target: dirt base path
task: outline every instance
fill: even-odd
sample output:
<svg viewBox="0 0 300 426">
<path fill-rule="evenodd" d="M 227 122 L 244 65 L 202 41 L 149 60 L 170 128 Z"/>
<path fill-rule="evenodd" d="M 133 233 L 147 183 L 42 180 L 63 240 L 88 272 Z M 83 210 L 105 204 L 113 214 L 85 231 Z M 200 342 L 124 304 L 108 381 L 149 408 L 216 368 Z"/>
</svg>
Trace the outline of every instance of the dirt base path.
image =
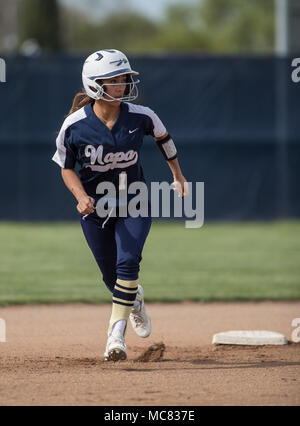
<svg viewBox="0 0 300 426">
<path fill-rule="evenodd" d="M 148 311 L 152 318 L 153 332 L 148 339 L 137 338 L 129 324 L 126 340 L 128 348 L 128 361 L 120 363 L 108 363 L 103 361 L 103 354 L 106 342 L 106 329 L 111 309 L 109 305 L 80 305 L 9 307 L 0 309 L 0 317 L 6 321 L 6 343 L 0 343 L 0 405 L 171 405 L 175 406 L 226 405 L 300 405 L 300 343 L 293 343 L 283 346 L 245 347 L 227 346 L 215 346 L 211 344 L 213 333 L 235 329 L 268 330 L 283 333 L 290 342 L 293 329 L 291 323 L 294 318 L 300 318 L 300 302 L 286 303 L 269 303 L 253 303 L 203 304 L 189 303 L 165 305 L 161 304 L 148 305 Z M 150 346 L 160 342 L 164 343 L 165 351 L 160 361 L 140 362 L 136 360 Z"/>
</svg>

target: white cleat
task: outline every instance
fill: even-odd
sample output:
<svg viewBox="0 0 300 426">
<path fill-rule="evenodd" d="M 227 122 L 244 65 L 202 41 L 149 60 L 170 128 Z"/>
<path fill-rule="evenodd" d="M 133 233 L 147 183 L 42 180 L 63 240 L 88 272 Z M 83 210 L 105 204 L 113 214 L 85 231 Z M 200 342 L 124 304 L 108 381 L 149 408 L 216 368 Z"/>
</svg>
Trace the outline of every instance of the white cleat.
<svg viewBox="0 0 300 426">
<path fill-rule="evenodd" d="M 147 315 L 144 303 L 144 297 L 143 288 L 138 284 L 138 291 L 135 299 L 141 303 L 136 307 L 132 308 L 129 318 L 132 326 L 137 335 L 143 338 L 145 338 L 149 336 L 151 332 L 151 318 Z"/>
<path fill-rule="evenodd" d="M 127 348 L 124 340 L 124 336 L 120 333 L 116 333 L 115 335 L 110 335 L 107 342 L 105 354 L 104 352 L 104 360 L 107 361 L 122 361 L 127 359 Z"/>
</svg>

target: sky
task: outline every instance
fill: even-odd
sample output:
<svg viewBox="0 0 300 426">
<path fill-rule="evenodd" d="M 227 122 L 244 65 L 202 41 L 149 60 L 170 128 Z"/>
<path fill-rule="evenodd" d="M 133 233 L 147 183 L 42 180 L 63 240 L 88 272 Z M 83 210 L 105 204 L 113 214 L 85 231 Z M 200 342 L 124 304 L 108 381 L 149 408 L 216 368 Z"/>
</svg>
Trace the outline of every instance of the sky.
<svg viewBox="0 0 300 426">
<path fill-rule="evenodd" d="M 167 6 L 170 5 L 190 2 L 191 3 L 196 0 L 58 0 L 63 4 L 88 12 L 90 11 L 90 15 L 99 18 L 112 10 L 116 9 L 120 9 L 125 3 L 129 4 L 134 11 L 138 12 L 147 16 L 155 20 L 159 20 L 164 16 L 164 12 Z"/>
</svg>

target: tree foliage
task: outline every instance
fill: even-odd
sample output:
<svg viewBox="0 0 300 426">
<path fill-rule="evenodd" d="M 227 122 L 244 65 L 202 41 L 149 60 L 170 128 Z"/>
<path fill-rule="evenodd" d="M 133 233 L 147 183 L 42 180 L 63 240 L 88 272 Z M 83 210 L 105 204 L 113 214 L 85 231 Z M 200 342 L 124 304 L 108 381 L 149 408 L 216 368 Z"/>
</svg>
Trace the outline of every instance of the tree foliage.
<svg viewBox="0 0 300 426">
<path fill-rule="evenodd" d="M 164 49 L 200 49 L 204 51 L 218 53 L 247 53 L 272 52 L 274 47 L 274 0 L 199 0 L 196 4 L 188 5 L 176 5 L 169 8 L 165 24 L 160 33 L 157 41 Z"/>
<path fill-rule="evenodd" d="M 150 20 L 144 17 L 131 12 L 121 14 L 115 13 L 110 15 L 100 24 L 93 21 L 77 19 L 77 24 L 72 29 L 73 35 L 67 41 L 69 50 L 96 50 L 102 48 L 114 48 L 127 51 L 132 50 L 134 51 L 152 47 L 151 41 L 158 30 L 157 25 Z"/>
<path fill-rule="evenodd" d="M 60 50 L 61 46 L 60 37 L 60 31 L 59 8 L 56 0 L 21 0 L 19 8 L 19 27 L 20 41 L 22 42 L 31 39 L 36 40 L 41 48 L 45 50 L 55 51 Z"/>
<path fill-rule="evenodd" d="M 156 22 L 133 11 L 125 0 L 117 1 L 115 11 L 97 20 L 89 15 L 61 5 L 61 15 L 59 20 L 57 2 L 53 0 L 21 0 L 21 29 L 22 39 L 35 38 L 43 49 L 59 50 L 62 42 L 67 51 L 91 51 L 102 48 L 109 48 L 113 47 L 127 52 L 180 51 L 189 51 L 194 50 L 212 53 L 271 53 L 274 48 L 274 0 L 197 0 L 193 3 L 185 2 L 170 6 L 163 21 Z M 59 31 L 59 21 L 64 31 Z"/>
</svg>

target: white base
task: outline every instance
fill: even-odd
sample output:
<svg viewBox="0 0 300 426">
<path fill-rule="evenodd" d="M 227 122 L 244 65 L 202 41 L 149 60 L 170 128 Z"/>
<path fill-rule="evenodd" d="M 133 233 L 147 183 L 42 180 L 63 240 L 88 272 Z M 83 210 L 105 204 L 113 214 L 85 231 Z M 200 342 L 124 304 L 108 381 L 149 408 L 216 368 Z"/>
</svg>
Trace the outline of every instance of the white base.
<svg viewBox="0 0 300 426">
<path fill-rule="evenodd" d="M 269 331 L 257 330 L 233 330 L 230 331 L 218 333 L 213 336 L 212 343 L 215 344 L 245 345 L 283 345 L 287 344 L 287 340 L 285 336 L 279 333 Z"/>
</svg>

